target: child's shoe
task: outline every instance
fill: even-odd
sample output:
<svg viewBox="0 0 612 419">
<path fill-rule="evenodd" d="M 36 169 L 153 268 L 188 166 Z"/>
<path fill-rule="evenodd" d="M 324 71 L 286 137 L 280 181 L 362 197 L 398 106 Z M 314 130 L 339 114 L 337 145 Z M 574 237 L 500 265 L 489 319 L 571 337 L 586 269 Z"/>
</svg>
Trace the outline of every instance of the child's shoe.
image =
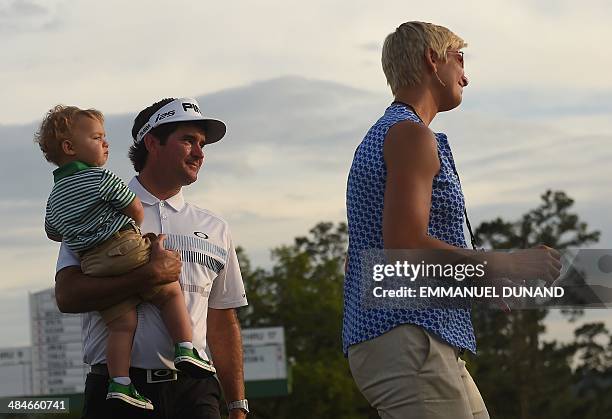
<svg viewBox="0 0 612 419">
<path fill-rule="evenodd" d="M 114 399 L 122 401 L 136 407 L 147 410 L 152 410 L 154 409 L 152 401 L 140 395 L 132 383 L 128 385 L 124 385 L 114 381 L 110 378 L 106 399 Z"/>
<path fill-rule="evenodd" d="M 175 353 L 174 366 L 180 371 L 185 373 L 194 378 L 205 378 L 215 374 L 216 370 L 211 363 L 201 358 L 195 348 L 189 349 L 180 346 L 176 343 L 175 348 Z"/>
</svg>

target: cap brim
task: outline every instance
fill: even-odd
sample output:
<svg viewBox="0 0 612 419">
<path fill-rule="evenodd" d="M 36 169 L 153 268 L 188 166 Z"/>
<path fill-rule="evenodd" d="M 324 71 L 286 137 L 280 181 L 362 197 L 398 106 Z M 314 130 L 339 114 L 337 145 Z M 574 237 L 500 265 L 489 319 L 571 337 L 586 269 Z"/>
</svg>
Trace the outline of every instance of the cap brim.
<svg viewBox="0 0 612 419">
<path fill-rule="evenodd" d="M 157 124 L 154 128 L 167 124 L 174 123 L 179 123 L 194 124 L 202 127 L 205 133 L 205 144 L 212 144 L 222 139 L 226 133 L 226 127 L 225 123 L 219 120 L 203 118 L 193 119 L 187 117 L 187 119 L 167 119 Z"/>
<path fill-rule="evenodd" d="M 199 121 L 193 121 L 199 123 L 203 125 L 206 137 L 205 144 L 211 144 L 219 141 L 225 136 L 226 132 L 226 125 L 222 121 L 213 119 L 204 119 Z"/>
</svg>

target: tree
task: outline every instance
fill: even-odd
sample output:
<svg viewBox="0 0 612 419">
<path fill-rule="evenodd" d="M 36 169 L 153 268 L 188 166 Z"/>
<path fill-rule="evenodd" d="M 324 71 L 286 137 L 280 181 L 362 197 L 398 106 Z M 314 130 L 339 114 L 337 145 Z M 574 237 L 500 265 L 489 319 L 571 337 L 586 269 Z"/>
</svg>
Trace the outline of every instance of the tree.
<svg viewBox="0 0 612 419">
<path fill-rule="evenodd" d="M 344 276 L 343 268 L 347 242 L 347 224 L 318 223 L 307 236 L 297 237 L 292 245 L 280 247 L 272 251 L 273 266 L 271 270 L 252 269 L 243 252 L 239 252 L 240 263 L 249 299 L 249 307 L 239 313 L 243 327 L 284 326 L 287 346 L 287 356 L 292 361 L 293 391 L 289 397 L 258 400 L 254 404 L 254 417 L 267 418 L 357 418 L 378 417 L 375 411 L 371 409 L 356 387 L 350 374 L 347 361 L 342 354 L 340 335 L 342 320 L 343 282 Z"/>
<path fill-rule="evenodd" d="M 574 417 L 580 417 L 586 419 L 598 419 L 612 416 L 612 370 L 612 336 L 603 323 L 587 323 L 574 331 L 576 339 L 573 346 L 577 363 L 574 376 L 574 385 L 576 398 L 581 401 L 573 412 Z"/>
<path fill-rule="evenodd" d="M 272 251 L 273 267 L 268 270 L 252 268 L 243 251 L 239 250 L 239 259 L 249 298 L 249 306 L 239 312 L 243 327 L 285 326 L 287 354 L 293 365 L 293 392 L 290 396 L 253 400 L 254 418 L 373 418 L 379 417 L 361 395 L 354 384 L 340 346 L 345 252 L 347 241 L 347 228 L 345 224 L 319 223 L 305 237 L 297 237 L 292 245 L 282 246 Z M 479 356 L 468 358 L 468 365 L 483 395 L 492 417 L 497 419 L 536 418 L 597 418 L 610 417 L 612 382 L 612 351 L 609 332 L 600 326 L 584 326 L 576 331 L 576 343 L 541 342 L 547 310 L 514 311 L 509 316 L 502 312 L 474 310 L 474 323 L 479 345 Z M 512 223 L 499 218 L 481 224 L 476 231 L 477 238 L 490 248 L 503 249 L 531 247 L 541 243 L 560 249 L 594 243 L 599 239 L 599 232 L 589 231 L 587 225 L 570 211 L 574 201 L 564 193 L 547 191 L 542 197 L 542 203 Z"/>
<path fill-rule="evenodd" d="M 540 418 L 545 411 L 546 417 L 569 418 L 579 403 L 572 394 L 573 377 L 571 367 L 571 360 L 576 348 L 555 342 L 541 343 L 540 338 L 545 329 L 543 321 L 549 313 L 546 309 L 512 311 L 509 315 L 501 312 L 475 310 L 473 318 L 480 349 L 479 356 L 470 358 L 470 364 L 493 418 Z M 530 248 L 542 243 L 559 250 L 598 242 L 600 232 L 589 231 L 586 223 L 579 220 L 578 215 L 570 212 L 574 201 L 563 192 L 548 190 L 541 197 L 542 203 L 522 216 L 518 221 L 510 222 L 497 218 L 492 221 L 481 223 L 474 233 L 479 242 L 492 249 L 507 249 Z"/>
</svg>

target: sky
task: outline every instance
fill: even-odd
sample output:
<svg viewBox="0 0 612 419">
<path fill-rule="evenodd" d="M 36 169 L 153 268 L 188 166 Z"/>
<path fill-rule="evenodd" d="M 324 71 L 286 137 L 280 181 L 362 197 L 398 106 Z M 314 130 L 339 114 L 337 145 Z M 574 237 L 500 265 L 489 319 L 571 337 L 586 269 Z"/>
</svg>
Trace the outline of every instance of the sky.
<svg viewBox="0 0 612 419">
<path fill-rule="evenodd" d="M 473 224 L 499 216 L 512 220 L 539 204 L 539 195 L 547 189 L 563 190 L 576 200 L 575 211 L 603 236 L 596 247 L 612 249 L 611 203 L 612 115 L 612 55 L 605 45 L 611 34 L 612 3 L 604 0 L 581 2 L 542 0 L 437 2 L 307 1 L 211 2 L 0 0 L 0 83 L 3 100 L 0 104 L 0 229 L 0 258 L 5 276 L 0 285 L 0 347 L 26 345 L 29 341 L 27 294 L 52 286 L 57 245 L 47 240 L 42 229 L 44 205 L 52 184 L 51 167 L 31 140 L 37 124 L 48 109 L 58 103 L 97 108 L 105 112 L 112 154 L 107 166 L 128 181 L 133 173 L 126 157 L 131 123 L 137 111 L 163 97 L 198 97 L 203 111 L 228 123 L 228 137 L 209 148 L 199 181 L 184 191 L 188 199 L 223 216 L 230 223 L 235 242 L 244 247 L 256 266 L 270 266 L 269 250 L 305 233 L 320 220 L 345 221 L 345 180 L 356 145 L 392 99 L 379 63 L 383 38 L 406 20 L 423 20 L 447 26 L 466 40 L 465 63 L 469 83 L 460 109 L 438 115 L 430 127 L 448 134 L 463 182 L 467 205 Z M 575 326 L 555 317 L 548 324 L 551 337 L 569 339 Z M 607 319 L 609 311 L 589 312 L 589 319 Z"/>
</svg>

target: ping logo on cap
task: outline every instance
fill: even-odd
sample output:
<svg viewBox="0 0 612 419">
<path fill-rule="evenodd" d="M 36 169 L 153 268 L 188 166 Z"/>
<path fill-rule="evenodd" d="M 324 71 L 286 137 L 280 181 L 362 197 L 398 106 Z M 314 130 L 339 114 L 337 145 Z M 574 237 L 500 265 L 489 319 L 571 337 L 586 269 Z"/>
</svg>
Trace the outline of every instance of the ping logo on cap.
<svg viewBox="0 0 612 419">
<path fill-rule="evenodd" d="M 201 113 L 197 104 L 187 102 L 183 102 L 182 105 L 183 110 L 187 113 L 188 109 L 192 109 L 196 112 L 200 114 L 202 114 Z"/>
</svg>

